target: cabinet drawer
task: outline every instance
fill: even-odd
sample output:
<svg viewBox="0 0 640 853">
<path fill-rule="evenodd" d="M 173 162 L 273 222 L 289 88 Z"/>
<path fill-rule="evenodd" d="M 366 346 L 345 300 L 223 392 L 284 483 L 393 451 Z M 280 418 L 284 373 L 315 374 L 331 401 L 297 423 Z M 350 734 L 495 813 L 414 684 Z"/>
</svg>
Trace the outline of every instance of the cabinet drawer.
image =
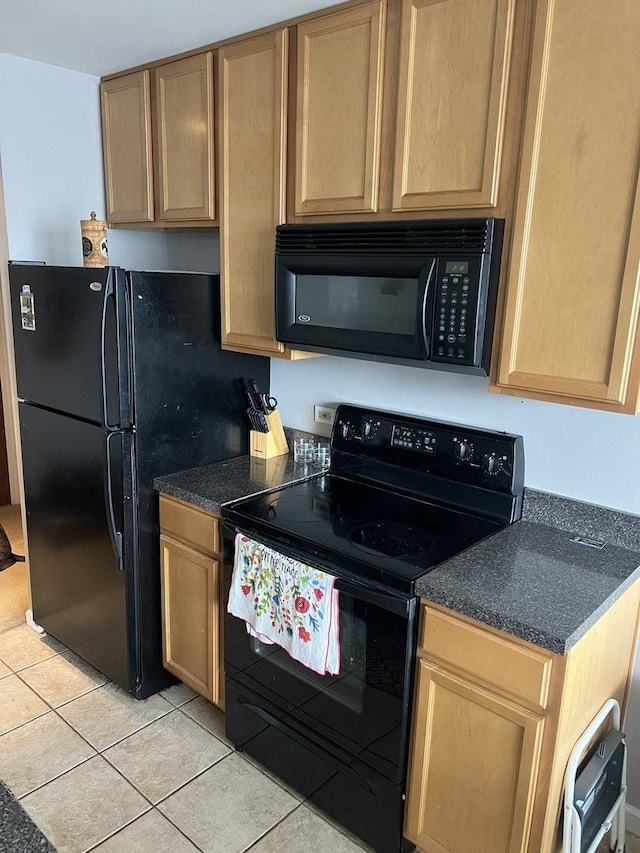
<svg viewBox="0 0 640 853">
<path fill-rule="evenodd" d="M 160 526 L 161 532 L 165 533 L 191 544 L 200 551 L 209 554 L 217 554 L 220 550 L 220 520 L 212 514 L 177 500 L 161 495 L 159 504 Z"/>
<path fill-rule="evenodd" d="M 484 683 L 542 708 L 547 706 L 552 663 L 552 655 L 521 645 L 486 629 L 427 606 L 423 606 L 420 648 L 429 658 L 435 658 L 446 663 Z"/>
</svg>

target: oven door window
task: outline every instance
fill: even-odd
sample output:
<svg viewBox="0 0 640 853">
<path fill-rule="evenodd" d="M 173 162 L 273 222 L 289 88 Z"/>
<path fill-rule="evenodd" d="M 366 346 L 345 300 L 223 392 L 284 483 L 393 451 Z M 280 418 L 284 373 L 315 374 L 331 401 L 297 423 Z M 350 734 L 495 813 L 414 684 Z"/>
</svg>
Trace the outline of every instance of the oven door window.
<svg viewBox="0 0 640 853">
<path fill-rule="evenodd" d="M 279 707 L 296 726 L 308 731 L 393 778 L 398 778 L 404 761 L 406 732 L 404 709 L 408 704 L 410 692 L 407 674 L 410 670 L 407 661 L 412 649 L 412 619 L 340 590 L 340 675 L 318 675 L 293 659 L 277 645 L 266 644 L 248 634 L 242 621 L 232 617 L 226 624 L 225 646 L 227 674 Z"/>
</svg>

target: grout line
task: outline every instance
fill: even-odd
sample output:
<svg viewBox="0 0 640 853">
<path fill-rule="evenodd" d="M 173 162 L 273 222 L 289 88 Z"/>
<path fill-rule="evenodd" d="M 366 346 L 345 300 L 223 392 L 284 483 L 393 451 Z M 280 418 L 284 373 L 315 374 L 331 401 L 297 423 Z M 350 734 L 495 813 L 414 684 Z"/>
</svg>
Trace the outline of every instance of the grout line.
<svg viewBox="0 0 640 853">
<path fill-rule="evenodd" d="M 153 811 L 153 807 L 146 810 L 129 821 L 114 831 L 110 833 L 93 845 L 91 847 L 83 848 L 82 853 L 89 853 L 89 851 L 94 850 L 99 846 L 112 838 L 120 832 L 141 818 Z"/>
<path fill-rule="evenodd" d="M 89 756 L 71 767 L 39 785 L 26 793 L 15 797 L 19 801 L 41 790 L 52 782 L 56 781 L 89 761 L 90 761 L 99 756 L 97 752 L 96 754 Z M 44 830 L 40 829 L 43 833 Z"/>
<path fill-rule="evenodd" d="M 176 824 L 165 814 L 158 809 L 157 806 L 154 806 L 153 811 L 155 811 L 162 817 L 166 820 L 185 838 L 193 845 L 196 850 L 200 851 L 200 853 L 205 853 L 205 851 Z"/>
<path fill-rule="evenodd" d="M 109 759 L 104 753 L 100 753 L 101 757 L 127 781 L 137 791 L 150 803 L 153 808 L 157 808 L 157 806 L 164 802 L 183 788 L 228 757 L 229 753 L 224 755 L 212 762 L 209 766 L 198 772 L 192 777 L 167 794 L 155 803 L 149 799 L 147 795 L 113 763 Z"/>
<path fill-rule="evenodd" d="M 285 817 L 281 818 L 278 822 L 268 829 L 253 842 L 252 842 L 250 846 L 244 849 L 242 853 L 249 853 L 253 849 L 282 823 L 293 815 L 303 805 L 299 801 L 295 808 L 290 811 Z"/>
</svg>

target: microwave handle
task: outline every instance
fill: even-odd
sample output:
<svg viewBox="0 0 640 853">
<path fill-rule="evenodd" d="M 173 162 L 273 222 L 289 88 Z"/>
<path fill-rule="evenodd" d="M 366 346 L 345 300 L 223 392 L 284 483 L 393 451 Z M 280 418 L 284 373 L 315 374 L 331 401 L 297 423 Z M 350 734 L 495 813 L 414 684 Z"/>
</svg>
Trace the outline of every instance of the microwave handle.
<svg viewBox="0 0 640 853">
<path fill-rule="evenodd" d="M 432 327 L 428 321 L 429 295 L 436 268 L 436 258 L 429 258 L 420 271 L 418 278 L 419 287 L 421 292 L 421 319 L 423 342 L 427 358 L 430 350 L 430 338 Z"/>
</svg>

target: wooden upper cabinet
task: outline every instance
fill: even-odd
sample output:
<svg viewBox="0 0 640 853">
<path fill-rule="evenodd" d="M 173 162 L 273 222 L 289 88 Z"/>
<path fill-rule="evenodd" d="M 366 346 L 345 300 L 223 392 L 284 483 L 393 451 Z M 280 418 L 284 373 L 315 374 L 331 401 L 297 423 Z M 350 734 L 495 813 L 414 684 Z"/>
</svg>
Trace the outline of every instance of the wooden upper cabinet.
<svg viewBox="0 0 640 853">
<path fill-rule="evenodd" d="M 297 26 L 297 99 L 295 189 L 295 214 L 370 212 L 377 210 L 379 168 L 385 2 L 378 0 L 349 10 L 323 16 Z"/>
<path fill-rule="evenodd" d="M 275 338 L 274 259 L 275 226 L 285 220 L 286 97 L 287 73 L 287 31 L 283 29 L 221 48 L 219 52 L 220 102 L 220 239 L 222 294 L 222 347 L 266 355 L 281 354 L 285 348 Z"/>
<path fill-rule="evenodd" d="M 153 192 L 150 87 L 149 71 L 144 70 L 101 83 L 101 95 L 103 122 L 103 141 L 107 218 L 110 223 L 153 221 Z"/>
<path fill-rule="evenodd" d="M 164 220 L 211 220 L 215 218 L 214 180 L 214 147 L 213 54 L 208 52 L 188 58 L 172 62 L 155 69 L 156 158 L 158 198 L 157 217 Z"/>
<path fill-rule="evenodd" d="M 497 198 L 513 26 L 515 0 L 403 0 L 393 185 L 393 210 L 427 210 L 433 208 L 470 208 L 496 206 Z"/>
<path fill-rule="evenodd" d="M 640 301 L 640 201 L 638 181 L 640 146 L 640 16 L 637 0 L 540 0 L 537 10 L 520 176 L 498 382 L 518 394 L 627 412 L 637 411 L 640 376 L 640 345 L 637 326 Z"/>
</svg>

